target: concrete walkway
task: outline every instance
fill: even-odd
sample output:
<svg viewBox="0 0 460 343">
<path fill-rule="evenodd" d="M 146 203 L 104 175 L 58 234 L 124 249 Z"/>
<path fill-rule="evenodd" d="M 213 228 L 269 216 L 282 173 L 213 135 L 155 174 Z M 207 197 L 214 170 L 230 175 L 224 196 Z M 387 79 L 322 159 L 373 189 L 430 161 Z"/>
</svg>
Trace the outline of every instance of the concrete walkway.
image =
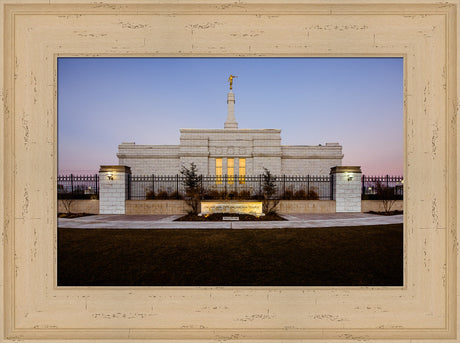
<svg viewBox="0 0 460 343">
<path fill-rule="evenodd" d="M 334 214 L 299 214 L 281 215 L 288 221 L 243 222 L 245 221 L 219 222 L 173 222 L 182 215 L 96 215 L 72 219 L 58 218 L 58 228 L 103 229 L 101 228 L 118 229 L 229 229 L 255 229 L 298 228 L 336 227 L 376 225 L 395 224 L 403 223 L 403 215 L 385 216 L 363 213 L 336 213 Z"/>
</svg>

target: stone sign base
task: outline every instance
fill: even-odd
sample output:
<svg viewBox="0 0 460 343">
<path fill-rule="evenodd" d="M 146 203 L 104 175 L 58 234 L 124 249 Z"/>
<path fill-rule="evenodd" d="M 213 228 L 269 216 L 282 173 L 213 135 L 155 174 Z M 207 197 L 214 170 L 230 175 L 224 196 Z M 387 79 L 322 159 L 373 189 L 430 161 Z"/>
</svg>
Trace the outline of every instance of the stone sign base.
<svg viewBox="0 0 460 343">
<path fill-rule="evenodd" d="M 225 213 L 246 214 L 250 214 L 256 216 L 263 216 L 262 207 L 262 202 L 252 201 L 202 201 L 201 204 L 201 211 L 200 216 L 205 215 L 216 213 Z"/>
</svg>

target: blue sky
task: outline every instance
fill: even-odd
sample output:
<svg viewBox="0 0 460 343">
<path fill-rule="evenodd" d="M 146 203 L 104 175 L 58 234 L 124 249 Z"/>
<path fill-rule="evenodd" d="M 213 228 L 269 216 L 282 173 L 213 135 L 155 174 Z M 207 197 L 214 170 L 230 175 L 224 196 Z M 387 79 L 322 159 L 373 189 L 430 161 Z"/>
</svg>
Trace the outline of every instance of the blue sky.
<svg viewBox="0 0 460 343">
<path fill-rule="evenodd" d="M 58 58 L 58 174 L 87 174 L 97 172 L 100 165 L 118 164 L 117 147 L 121 142 L 133 141 L 137 144 L 179 144 L 179 128 L 223 128 L 227 115 L 226 99 L 229 86 L 227 81 L 230 74 L 237 75 L 233 87 L 236 99 L 235 116 L 240 128 L 281 128 L 282 145 L 315 145 L 338 141 L 343 147 L 343 165 L 360 165 L 366 175 L 403 175 L 403 58 Z"/>
</svg>

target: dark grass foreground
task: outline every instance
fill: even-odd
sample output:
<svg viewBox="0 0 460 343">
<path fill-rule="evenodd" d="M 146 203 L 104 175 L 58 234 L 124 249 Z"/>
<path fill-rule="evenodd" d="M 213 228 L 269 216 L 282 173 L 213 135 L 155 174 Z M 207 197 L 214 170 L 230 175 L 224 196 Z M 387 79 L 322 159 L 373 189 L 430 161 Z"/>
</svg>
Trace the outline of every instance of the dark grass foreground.
<svg viewBox="0 0 460 343">
<path fill-rule="evenodd" d="M 403 286 L 403 235 L 402 224 L 391 225 L 336 228 L 299 229 L 165 229 L 58 229 L 58 286 L 253 286 Z"/>
</svg>

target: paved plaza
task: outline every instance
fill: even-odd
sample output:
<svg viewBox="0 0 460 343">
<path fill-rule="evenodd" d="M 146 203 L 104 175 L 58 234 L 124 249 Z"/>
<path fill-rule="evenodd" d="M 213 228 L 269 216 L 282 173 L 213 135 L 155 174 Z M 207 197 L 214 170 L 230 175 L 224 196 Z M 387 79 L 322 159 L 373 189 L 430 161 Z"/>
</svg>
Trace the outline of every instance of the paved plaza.
<svg viewBox="0 0 460 343">
<path fill-rule="evenodd" d="M 331 214 L 297 214 L 281 215 L 287 221 L 268 221 L 252 222 L 248 221 L 216 222 L 175 222 L 174 220 L 183 215 L 95 215 L 71 219 L 61 218 L 58 219 L 58 228 L 65 228 L 98 229 L 104 229 L 108 228 L 113 229 L 250 229 L 303 228 L 330 227 L 364 226 L 371 225 L 399 224 L 403 222 L 403 215 L 385 216 L 366 213 L 335 213 Z"/>
</svg>

